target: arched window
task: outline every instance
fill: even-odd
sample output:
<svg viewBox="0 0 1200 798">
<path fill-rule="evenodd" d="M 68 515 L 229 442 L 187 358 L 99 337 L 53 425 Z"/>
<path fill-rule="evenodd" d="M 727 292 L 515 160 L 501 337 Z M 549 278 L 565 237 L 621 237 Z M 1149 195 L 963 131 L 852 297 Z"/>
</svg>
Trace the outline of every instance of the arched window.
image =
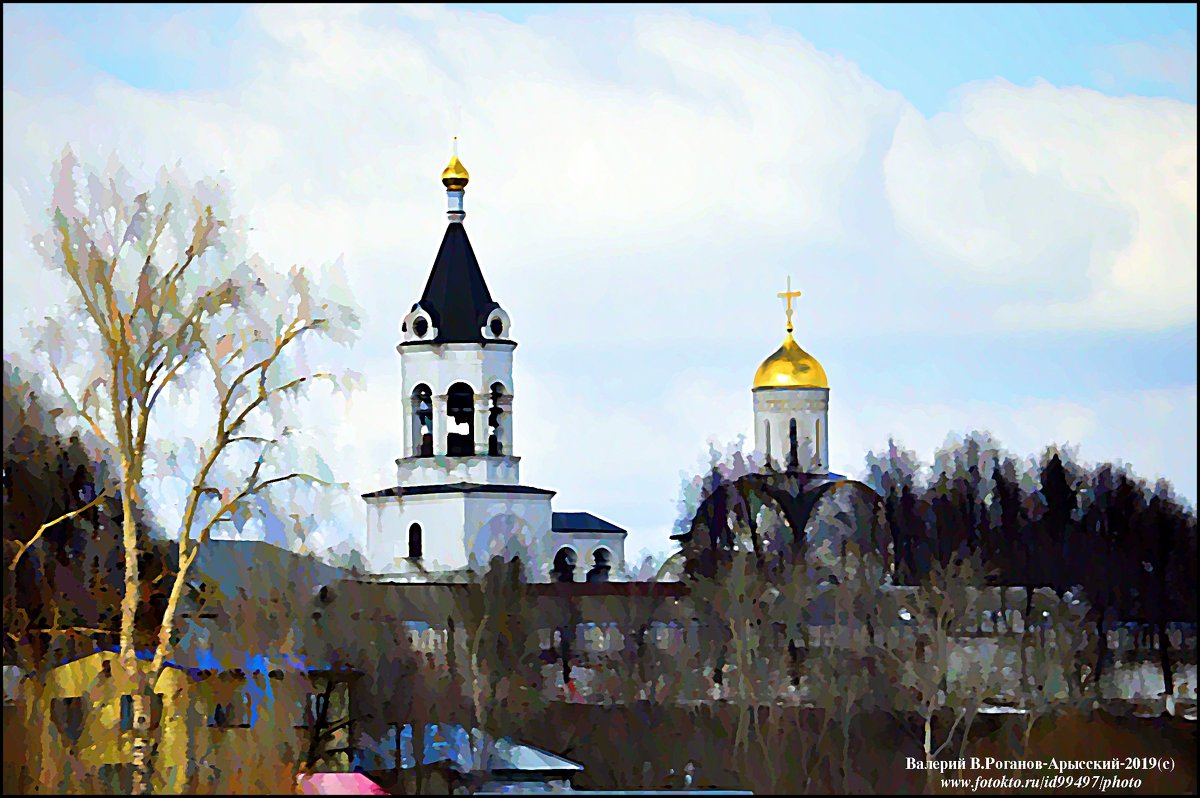
<svg viewBox="0 0 1200 798">
<path fill-rule="evenodd" d="M 769 464 L 771 457 L 771 438 L 769 421 L 764 420 L 764 451 Z"/>
<path fill-rule="evenodd" d="M 822 451 L 821 444 L 821 422 L 819 418 L 815 422 L 815 446 L 814 461 L 817 468 L 823 467 L 823 463 L 821 461 L 821 455 Z"/>
<path fill-rule="evenodd" d="M 789 451 L 787 463 L 788 470 L 799 469 L 797 422 L 795 418 L 789 420 Z"/>
<path fill-rule="evenodd" d="M 433 417 L 432 394 L 430 388 L 423 384 L 419 384 L 412 393 L 412 426 L 415 456 L 424 457 L 433 457 Z"/>
<path fill-rule="evenodd" d="M 466 457 L 474 455 L 474 391 L 464 383 L 456 383 L 447 392 L 447 412 L 449 417 L 450 431 L 447 436 L 447 455 L 454 457 Z"/>
<path fill-rule="evenodd" d="M 574 572 L 577 560 L 575 551 L 568 547 L 564 547 L 557 552 L 554 559 L 552 574 L 553 581 L 564 582 L 574 582 Z"/>
<path fill-rule="evenodd" d="M 611 565 L 611 554 L 606 548 L 599 548 L 594 553 L 594 564 L 587 574 L 587 582 L 608 582 Z"/>
<path fill-rule="evenodd" d="M 502 384 L 498 382 L 491 385 L 491 404 L 488 421 L 490 432 L 488 442 L 488 456 L 503 456 L 503 434 L 504 412 L 500 404 L 504 394 L 504 389 Z"/>
<path fill-rule="evenodd" d="M 421 559 L 423 555 L 422 529 L 419 523 L 414 523 L 409 527 L 408 536 L 408 557 L 411 559 Z"/>
</svg>

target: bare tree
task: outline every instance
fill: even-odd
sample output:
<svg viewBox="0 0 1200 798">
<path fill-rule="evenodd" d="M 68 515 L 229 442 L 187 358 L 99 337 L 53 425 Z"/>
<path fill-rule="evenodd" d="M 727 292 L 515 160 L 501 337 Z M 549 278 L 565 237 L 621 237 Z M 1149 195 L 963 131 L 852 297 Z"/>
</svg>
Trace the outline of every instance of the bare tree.
<svg viewBox="0 0 1200 798">
<path fill-rule="evenodd" d="M 483 573 L 458 594 L 458 614 L 465 628 L 468 657 L 466 664 L 472 711 L 472 744 L 475 767 L 481 767 L 491 755 L 492 731 L 512 724 L 514 709 L 509 703 L 530 703 L 540 691 L 536 663 L 531 655 L 537 648 L 537 637 L 533 619 L 534 606 L 528 595 L 523 566 L 519 558 L 504 559 L 494 555 Z"/>
<path fill-rule="evenodd" d="M 978 604 L 978 586 L 983 583 L 982 571 L 977 561 L 970 558 L 954 558 L 945 563 L 934 562 L 927 576 L 912 594 L 912 606 L 904 608 L 905 616 L 913 619 L 914 646 L 910 653 L 898 648 L 887 651 L 900 668 L 901 685 L 906 688 L 914 709 L 922 721 L 923 735 L 922 743 L 927 774 L 932 772 L 928 766 L 951 744 L 959 724 L 970 713 L 970 707 L 981 702 L 979 695 L 988 689 L 988 684 L 970 680 L 952 679 L 952 648 L 965 623 L 976 616 Z M 934 735 L 934 718 L 940 709 L 956 702 L 953 724 L 939 745 Z"/>
<path fill-rule="evenodd" d="M 179 599 L 197 553 L 219 524 L 245 525 L 274 486 L 293 480 L 332 484 L 328 469 L 300 470 L 280 464 L 291 431 L 284 410 L 318 379 L 338 383 L 334 373 L 309 369 L 302 353 L 305 338 L 316 336 L 347 343 L 358 321 L 349 306 L 321 298 L 308 272 L 296 267 L 285 277 L 265 267 L 258 258 L 242 258 L 241 228 L 224 209 L 225 188 L 213 182 L 191 183 L 164 170 L 151 190 L 134 194 L 131 177 L 114 158 L 104 170 L 82 170 L 69 150 L 56 165 L 50 231 L 34 240 L 47 265 L 71 285 L 70 305 L 60 317 L 48 319 L 40 332 L 44 361 L 71 412 L 107 447 L 116 469 L 124 517 L 122 536 L 125 566 L 120 639 L 120 661 L 141 689 L 133 696 L 135 793 L 146 791 L 150 774 L 150 692 L 169 655 Z M 175 477 L 192 466 L 191 484 L 182 501 L 177 540 L 179 566 L 167 602 L 150 668 L 137 667 L 133 631 L 139 596 L 138 540 L 133 507 L 146 499 L 148 463 Z M 154 440 L 181 434 L 178 420 L 166 413 L 171 401 L 187 401 L 190 410 L 212 407 L 211 427 L 198 447 L 187 440 L 156 454 Z"/>
<path fill-rule="evenodd" d="M 1022 643 L 1022 657 L 1027 659 L 1027 671 L 1019 681 L 1018 696 L 1023 713 L 1022 755 L 1027 754 L 1031 732 L 1039 719 L 1063 709 L 1081 709 L 1088 672 L 1087 653 L 1089 641 L 1085 619 L 1086 609 L 1080 600 L 1070 594 L 1060 597 L 1049 591 L 1041 591 L 1028 603 L 1032 608 L 1031 618 L 1027 618 L 1025 629 L 1030 640 L 1028 648 Z"/>
</svg>

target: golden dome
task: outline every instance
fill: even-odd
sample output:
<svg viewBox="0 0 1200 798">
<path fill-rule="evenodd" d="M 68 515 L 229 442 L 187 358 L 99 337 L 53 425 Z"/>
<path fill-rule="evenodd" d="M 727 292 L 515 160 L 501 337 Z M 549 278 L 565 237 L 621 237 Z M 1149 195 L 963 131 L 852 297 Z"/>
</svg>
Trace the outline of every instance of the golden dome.
<svg viewBox="0 0 1200 798">
<path fill-rule="evenodd" d="M 469 174 L 461 162 L 456 154 L 454 154 L 441 176 L 441 180 L 448 190 L 463 190 L 469 181 Z"/>
<path fill-rule="evenodd" d="M 753 388 L 783 387 L 788 388 L 828 388 L 828 381 L 823 368 L 815 358 L 800 348 L 789 331 L 781 347 L 760 365 L 755 375 Z"/>
</svg>

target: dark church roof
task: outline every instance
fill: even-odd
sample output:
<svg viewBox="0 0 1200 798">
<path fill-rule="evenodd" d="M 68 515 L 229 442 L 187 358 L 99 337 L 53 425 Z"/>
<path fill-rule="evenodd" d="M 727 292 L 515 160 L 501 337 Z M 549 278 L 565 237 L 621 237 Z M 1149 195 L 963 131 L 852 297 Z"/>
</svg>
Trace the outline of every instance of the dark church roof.
<svg viewBox="0 0 1200 798">
<path fill-rule="evenodd" d="M 431 340 L 438 343 L 482 343 L 486 341 L 481 332 L 490 313 L 499 306 L 491 296 L 464 228 L 460 222 L 453 222 L 448 225 L 421 299 L 413 308 L 420 307 L 430 314 L 434 326 L 438 332 L 436 338 Z"/>
<path fill-rule="evenodd" d="M 363 499 L 447 493 L 485 493 L 554 495 L 555 491 L 528 486 L 501 484 L 484 484 L 461 482 L 457 483 L 408 486 L 398 486 L 368 493 L 362 494 Z"/>
<path fill-rule="evenodd" d="M 578 532 L 602 532 L 627 534 L 626 530 L 587 512 L 552 512 L 552 531 L 565 533 Z"/>
</svg>

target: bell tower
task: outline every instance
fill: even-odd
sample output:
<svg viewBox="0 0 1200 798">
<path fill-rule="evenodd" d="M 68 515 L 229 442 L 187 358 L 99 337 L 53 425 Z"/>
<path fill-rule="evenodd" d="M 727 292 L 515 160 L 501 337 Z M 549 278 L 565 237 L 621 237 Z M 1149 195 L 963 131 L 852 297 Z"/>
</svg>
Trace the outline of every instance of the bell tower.
<svg viewBox="0 0 1200 798">
<path fill-rule="evenodd" d="M 396 485 L 360 495 L 366 504 L 365 557 L 373 577 L 409 581 L 438 581 L 469 569 L 478 573 L 496 557 L 521 560 L 529 581 L 574 580 L 577 563 L 580 579 L 604 581 L 623 578 L 625 530 L 587 512 L 552 512 L 553 490 L 521 484 L 513 444 L 513 353 L 517 345 L 511 335 L 509 316 L 491 295 L 464 227 L 464 196 L 469 177 L 456 149 L 441 177 L 448 199 L 448 224 L 421 296 L 400 321 L 399 357 L 402 383 L 398 399 L 401 435 Z"/>
<path fill-rule="evenodd" d="M 464 197 L 470 175 L 459 159 L 456 149 L 441 177 L 448 198 L 448 226 L 421 296 L 400 322 L 401 341 L 397 345 L 401 365 L 402 455 L 397 461 L 399 483 L 411 485 L 456 483 L 517 484 L 519 459 L 513 453 L 513 398 L 512 357 L 517 343 L 511 339 L 509 315 L 493 300 L 466 232 Z"/>
</svg>

